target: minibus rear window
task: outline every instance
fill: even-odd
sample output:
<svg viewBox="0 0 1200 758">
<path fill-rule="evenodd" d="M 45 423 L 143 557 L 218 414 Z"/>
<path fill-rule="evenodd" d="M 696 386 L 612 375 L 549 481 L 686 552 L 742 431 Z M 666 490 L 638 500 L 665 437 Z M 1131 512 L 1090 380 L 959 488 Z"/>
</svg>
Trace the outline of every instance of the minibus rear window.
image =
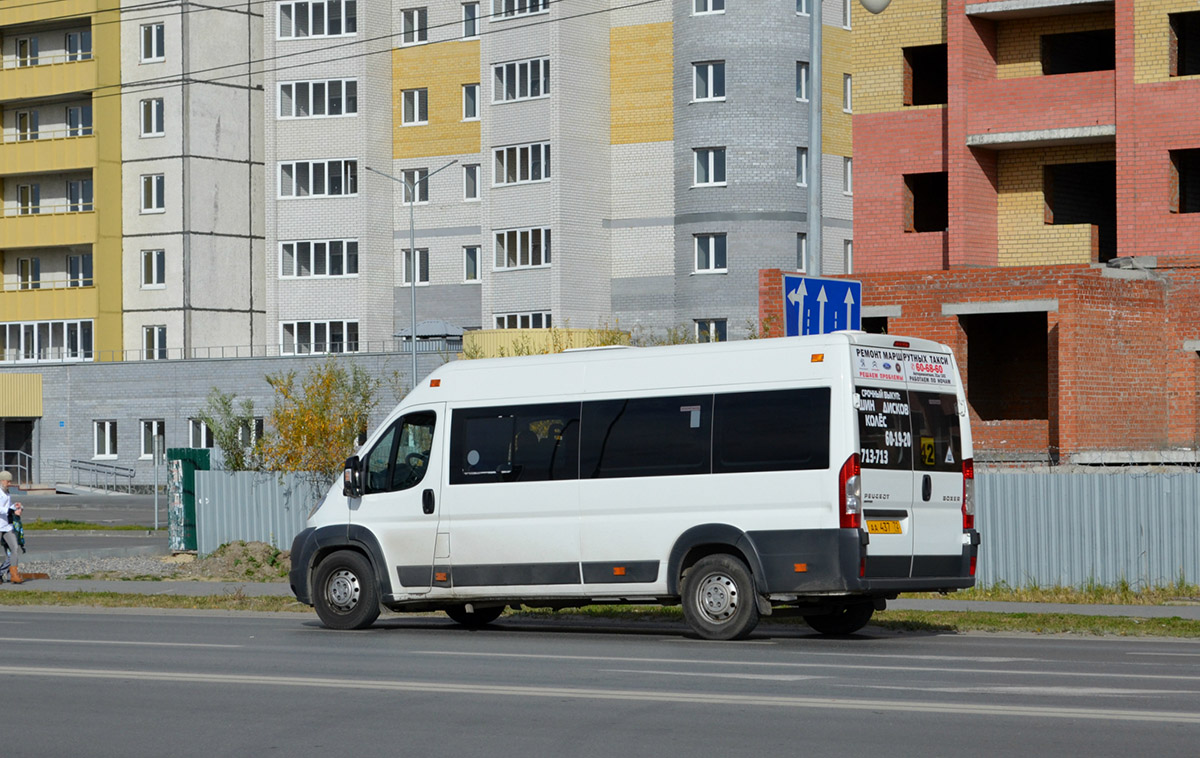
<svg viewBox="0 0 1200 758">
<path fill-rule="evenodd" d="M 910 397 L 913 444 L 914 469 L 919 472 L 962 472 L 961 437 L 956 397 L 952 394 L 910 391 Z"/>
<path fill-rule="evenodd" d="M 827 469 L 829 461 L 830 388 L 818 388 L 757 392 L 719 394 L 715 396 L 713 447 L 713 473 L 729 473 L 814 469 Z"/>
</svg>

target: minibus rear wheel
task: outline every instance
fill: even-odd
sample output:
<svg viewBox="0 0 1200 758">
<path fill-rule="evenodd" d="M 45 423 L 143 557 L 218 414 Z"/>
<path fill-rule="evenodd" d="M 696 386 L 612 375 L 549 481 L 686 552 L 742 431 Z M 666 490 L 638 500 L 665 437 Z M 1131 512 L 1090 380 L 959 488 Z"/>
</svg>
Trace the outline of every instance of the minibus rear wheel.
<svg viewBox="0 0 1200 758">
<path fill-rule="evenodd" d="M 851 634 L 860 630 L 867 624 L 873 615 L 875 609 L 872 602 L 864 602 L 846 605 L 831 613 L 819 615 L 813 615 L 803 616 L 807 624 L 822 635 L 842 635 Z"/>
<path fill-rule="evenodd" d="M 319 617 L 325 626 L 335 629 L 361 629 L 370 626 L 380 615 L 380 599 L 373 569 L 365 556 L 353 551 L 343 550 L 334 553 L 321 561 L 315 572 L 313 590 L 313 603 Z"/>
<path fill-rule="evenodd" d="M 759 617 L 753 580 L 748 569 L 742 561 L 732 555 L 716 554 L 702 558 L 684 572 L 681 578 L 683 615 L 690 627 L 704 639 L 715 640 L 742 639 L 749 635 L 757 625 Z"/>
</svg>

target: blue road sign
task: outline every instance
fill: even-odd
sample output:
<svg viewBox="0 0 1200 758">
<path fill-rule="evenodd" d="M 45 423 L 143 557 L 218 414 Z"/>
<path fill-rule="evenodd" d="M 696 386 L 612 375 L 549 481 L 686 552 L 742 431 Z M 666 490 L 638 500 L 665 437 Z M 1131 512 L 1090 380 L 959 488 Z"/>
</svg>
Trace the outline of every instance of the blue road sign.
<svg viewBox="0 0 1200 758">
<path fill-rule="evenodd" d="M 848 280 L 819 278 L 784 274 L 784 287 L 785 331 L 786 336 L 822 334 L 840 330 L 861 328 L 862 287 L 861 282 Z"/>
</svg>

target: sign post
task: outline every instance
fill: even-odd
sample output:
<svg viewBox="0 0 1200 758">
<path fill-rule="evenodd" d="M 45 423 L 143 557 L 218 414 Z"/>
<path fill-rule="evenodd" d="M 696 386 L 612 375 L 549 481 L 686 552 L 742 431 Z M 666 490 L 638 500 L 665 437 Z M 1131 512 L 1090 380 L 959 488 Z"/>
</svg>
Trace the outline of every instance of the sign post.
<svg viewBox="0 0 1200 758">
<path fill-rule="evenodd" d="M 812 277 L 784 274 L 785 336 L 793 336 L 823 334 L 841 330 L 861 330 L 862 286 L 858 281 Z"/>
</svg>

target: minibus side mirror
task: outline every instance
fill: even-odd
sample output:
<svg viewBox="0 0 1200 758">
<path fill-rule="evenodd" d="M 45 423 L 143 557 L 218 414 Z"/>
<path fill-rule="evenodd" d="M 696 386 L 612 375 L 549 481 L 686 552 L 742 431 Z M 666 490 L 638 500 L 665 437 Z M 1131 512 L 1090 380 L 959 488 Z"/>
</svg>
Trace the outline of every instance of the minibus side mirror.
<svg viewBox="0 0 1200 758">
<path fill-rule="evenodd" d="M 350 498 L 358 498 L 362 497 L 362 474 L 359 457 L 356 455 L 348 458 L 344 464 L 343 481 L 343 496 Z"/>
</svg>

